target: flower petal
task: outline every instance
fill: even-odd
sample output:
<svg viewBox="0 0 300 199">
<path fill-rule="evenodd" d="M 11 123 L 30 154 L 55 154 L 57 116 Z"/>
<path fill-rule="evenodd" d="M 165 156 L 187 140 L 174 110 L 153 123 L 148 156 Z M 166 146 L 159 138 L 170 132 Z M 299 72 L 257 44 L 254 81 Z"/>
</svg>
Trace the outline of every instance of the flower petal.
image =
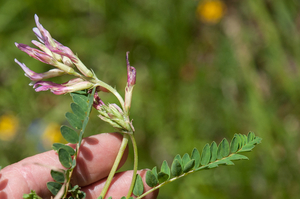
<svg viewBox="0 0 300 199">
<path fill-rule="evenodd" d="M 56 60 L 51 57 L 51 56 L 44 52 L 34 48 L 32 48 L 27 45 L 23 44 L 15 43 L 16 47 L 17 47 L 22 51 L 26 53 L 30 56 L 38 60 L 47 64 L 54 65 L 56 62 Z"/>
</svg>

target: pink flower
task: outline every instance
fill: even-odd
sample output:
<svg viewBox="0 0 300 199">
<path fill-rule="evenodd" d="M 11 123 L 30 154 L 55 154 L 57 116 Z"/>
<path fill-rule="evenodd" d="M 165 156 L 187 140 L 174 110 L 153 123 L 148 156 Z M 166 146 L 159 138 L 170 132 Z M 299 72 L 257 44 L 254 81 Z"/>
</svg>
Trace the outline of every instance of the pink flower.
<svg viewBox="0 0 300 199">
<path fill-rule="evenodd" d="M 65 72 L 59 69 L 52 69 L 44 73 L 37 73 L 29 69 L 24 63 L 21 63 L 16 59 L 15 58 L 15 62 L 20 65 L 20 66 L 23 70 L 25 72 L 25 76 L 26 76 L 31 79 L 29 80 L 35 81 L 39 81 L 41 80 L 50 78 L 59 76 L 65 74 Z"/>
<path fill-rule="evenodd" d="M 33 28 L 33 30 L 40 42 L 44 44 L 51 52 L 58 54 L 62 56 L 65 56 L 72 60 L 72 62 L 75 62 L 75 64 L 78 60 L 74 53 L 71 50 L 71 49 L 63 45 L 51 37 L 50 33 L 39 23 L 39 19 L 37 15 L 35 15 L 35 20 L 37 27 L 38 28 Z"/>
<path fill-rule="evenodd" d="M 30 56 L 38 60 L 47 64 L 54 65 L 57 61 L 51 56 L 44 52 L 34 48 L 29 47 L 28 45 L 15 43 L 16 47 L 17 47 L 22 51 L 26 53 Z"/>
<path fill-rule="evenodd" d="M 33 89 L 34 87 L 36 92 L 51 90 L 50 91 L 53 93 L 57 95 L 59 95 L 77 91 L 86 89 L 90 89 L 93 85 L 93 84 L 87 81 L 83 81 L 82 79 L 78 78 L 74 79 L 73 79 L 65 83 L 61 84 L 54 83 L 50 81 L 39 81 L 34 84 Z"/>
</svg>

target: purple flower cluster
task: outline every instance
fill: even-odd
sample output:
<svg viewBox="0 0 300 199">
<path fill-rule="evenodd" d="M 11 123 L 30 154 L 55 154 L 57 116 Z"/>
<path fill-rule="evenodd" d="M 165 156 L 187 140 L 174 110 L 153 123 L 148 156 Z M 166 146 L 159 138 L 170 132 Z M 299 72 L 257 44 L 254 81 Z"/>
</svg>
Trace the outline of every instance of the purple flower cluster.
<svg viewBox="0 0 300 199">
<path fill-rule="evenodd" d="M 86 80 L 94 77 L 94 74 L 88 69 L 86 67 L 72 51 L 71 49 L 65 46 L 53 39 L 48 31 L 39 23 L 39 19 L 37 15 L 34 16 L 37 27 L 33 28 L 33 31 L 37 37 L 39 41 L 33 40 L 32 43 L 40 49 L 31 48 L 28 45 L 16 43 L 15 44 L 18 48 L 26 53 L 30 56 L 38 60 L 47 64 L 55 66 L 55 68 L 43 73 L 37 73 L 31 70 L 23 63 L 20 63 L 16 58 L 15 60 L 25 72 L 25 76 L 29 77 L 33 82 L 31 83 L 37 92 L 49 90 L 55 94 L 59 95 L 80 90 L 92 88 L 94 84 Z M 63 75 L 67 74 L 75 76 L 77 77 L 65 83 L 60 84 L 54 83 L 50 81 L 43 81 L 46 79 Z M 80 73 L 75 71 L 75 66 Z"/>
</svg>

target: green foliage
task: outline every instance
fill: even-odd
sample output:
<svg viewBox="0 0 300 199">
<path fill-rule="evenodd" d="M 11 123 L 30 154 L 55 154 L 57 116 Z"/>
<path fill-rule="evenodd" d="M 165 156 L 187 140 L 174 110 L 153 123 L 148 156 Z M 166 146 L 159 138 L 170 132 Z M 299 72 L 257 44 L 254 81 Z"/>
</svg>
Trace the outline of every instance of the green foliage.
<svg viewBox="0 0 300 199">
<path fill-rule="evenodd" d="M 73 143 L 74 144 L 78 142 L 79 138 L 79 137 L 76 131 L 75 131 L 69 127 L 67 126 L 62 126 L 61 129 L 61 133 L 62 135 L 66 140 L 67 141 L 70 143 Z"/>
<path fill-rule="evenodd" d="M 55 182 L 47 182 L 47 187 L 50 192 L 54 195 L 55 195 L 59 192 L 62 187 L 62 184 Z"/>
<path fill-rule="evenodd" d="M 67 113 L 66 117 L 72 127 L 80 131 L 79 136 L 76 131 L 71 128 L 67 126 L 61 126 L 61 132 L 62 136 L 70 143 L 77 144 L 75 151 L 72 147 L 59 143 L 54 143 L 52 147 L 58 154 L 59 160 L 64 167 L 68 169 L 62 172 L 51 170 L 51 175 L 55 182 L 48 182 L 47 185 L 48 188 L 53 195 L 56 195 L 62 186 L 62 182 L 68 184 L 71 178 L 72 171 L 76 166 L 76 158 L 78 153 L 78 149 L 82 139 L 82 137 L 89 119 L 89 115 L 91 110 L 95 88 L 94 88 L 91 94 L 87 94 L 87 91 L 82 91 L 71 94 L 74 103 L 71 103 L 71 108 L 74 113 Z M 71 187 L 66 191 L 73 196 L 69 198 L 73 198 L 80 199 L 85 197 L 85 193 L 81 191 L 79 186 L 75 185 L 77 186 Z"/>
<path fill-rule="evenodd" d="M 65 173 L 59 171 L 51 170 L 51 175 L 54 181 L 58 182 L 59 183 L 63 183 L 65 180 Z"/>
<path fill-rule="evenodd" d="M 139 196 L 143 194 L 144 190 L 144 186 L 142 178 L 138 173 L 137 175 L 133 191 L 133 193 L 135 196 Z"/>
<path fill-rule="evenodd" d="M 66 116 L 66 118 L 72 127 L 76 128 L 77 129 L 81 129 L 82 127 L 82 122 L 75 114 L 68 112 L 67 112 L 65 116 Z"/>
<path fill-rule="evenodd" d="M 154 187 L 158 184 L 158 180 L 157 175 L 154 174 L 153 171 L 149 170 L 146 172 L 146 182 L 149 187 Z"/>
<path fill-rule="evenodd" d="M 173 162 L 171 166 L 171 172 L 172 176 L 177 176 L 181 175 L 182 171 L 182 165 L 178 159 L 177 158 L 173 160 Z"/>
<path fill-rule="evenodd" d="M 52 145 L 52 149 L 56 151 L 56 152 L 61 148 L 65 149 L 72 157 L 75 153 L 75 150 L 71 147 L 67 145 L 60 143 L 55 143 Z"/>
<path fill-rule="evenodd" d="M 67 199 L 83 199 L 87 196 L 86 195 L 83 191 L 81 191 L 79 186 L 77 185 L 74 186 L 67 191 L 72 195 Z"/>
<path fill-rule="evenodd" d="M 261 138 L 255 136 L 254 132 L 249 132 L 247 136 L 239 134 L 235 134 L 232 140 L 230 146 L 228 141 L 224 138 L 218 146 L 214 141 L 211 145 L 207 144 L 203 147 L 201 157 L 198 150 L 195 147 L 190 155 L 186 153 L 182 158 L 179 154 L 175 156 L 170 169 L 166 161 L 163 161 L 160 172 L 156 176 L 157 170 L 155 166 L 152 170 L 147 171 L 146 176 L 146 184 L 155 189 L 161 187 L 165 183 L 169 182 L 182 177 L 188 174 L 204 169 L 210 169 L 218 167 L 218 165 L 235 165 L 232 161 L 241 160 L 245 160 L 249 159 L 245 156 L 238 153 L 244 152 L 251 151 L 255 146 L 261 142 Z M 170 174 L 174 177 L 170 180 Z"/>
<path fill-rule="evenodd" d="M 30 190 L 32 191 L 28 194 L 24 194 L 23 196 L 23 199 L 42 199 L 42 198 L 38 196 L 34 190 Z"/>
<path fill-rule="evenodd" d="M 71 156 L 65 149 L 61 148 L 58 150 L 58 154 L 59 160 L 64 167 L 69 168 L 71 167 L 72 162 L 72 158 Z"/>
</svg>

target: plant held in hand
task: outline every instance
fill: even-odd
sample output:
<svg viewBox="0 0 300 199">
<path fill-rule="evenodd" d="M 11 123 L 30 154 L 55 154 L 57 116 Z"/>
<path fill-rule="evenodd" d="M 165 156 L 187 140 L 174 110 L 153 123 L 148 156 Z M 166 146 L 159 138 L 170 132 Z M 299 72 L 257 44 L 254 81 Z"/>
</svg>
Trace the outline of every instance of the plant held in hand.
<svg viewBox="0 0 300 199">
<path fill-rule="evenodd" d="M 103 189 L 98 199 L 104 198 L 116 172 L 129 140 L 131 139 L 134 151 L 133 175 L 130 187 L 126 196 L 121 199 L 132 198 L 132 194 L 139 198 L 141 198 L 166 184 L 199 170 L 215 168 L 219 165 L 233 165 L 232 161 L 244 159 L 249 159 L 245 156 L 240 154 L 242 152 L 251 151 L 255 145 L 261 143 L 261 138 L 257 137 L 251 132 L 247 135 L 235 134 L 230 143 L 224 138 L 218 146 L 215 142 L 205 145 L 200 155 L 199 150 L 195 148 L 190 155 L 186 153 L 182 156 L 176 155 L 170 167 L 166 161 L 163 162 L 160 169 L 154 168 L 146 173 L 146 184 L 152 188 L 148 191 L 144 193 L 144 185 L 141 176 L 137 175 L 138 163 L 138 154 L 137 145 L 134 136 L 135 130 L 129 116 L 133 89 L 136 82 L 136 69 L 130 65 L 128 56 L 129 52 L 126 53 L 127 72 L 127 83 L 125 89 L 125 95 L 124 99 L 113 87 L 98 79 L 92 70 L 88 69 L 72 51 L 72 50 L 53 39 L 49 32 L 39 23 L 39 17 L 35 15 L 36 28 L 32 28 L 39 41 L 32 40 L 32 43 L 40 49 L 31 48 L 28 45 L 16 43 L 16 46 L 30 56 L 44 63 L 54 66 L 54 68 L 44 73 L 37 73 L 31 70 L 24 64 L 15 59 L 15 61 L 24 70 L 25 74 L 32 82 L 30 83 L 37 92 L 49 90 L 56 95 L 70 93 L 73 100 L 71 104 L 72 113 L 66 113 L 66 117 L 72 127 L 62 125 L 61 130 L 62 135 L 69 143 L 76 144 L 75 150 L 68 145 L 57 143 L 53 143 L 53 149 L 57 152 L 60 163 L 67 169 L 63 170 L 55 169 L 51 170 L 51 175 L 54 181 L 47 183 L 47 186 L 55 198 L 85 198 L 85 193 L 81 191 L 79 186 L 71 183 L 72 174 L 77 163 L 77 158 L 92 107 L 93 107 L 99 112 L 99 118 L 111 125 L 123 134 L 123 140 L 120 148 Z M 116 104 L 105 104 L 101 99 L 98 92 L 111 92 L 118 99 L 120 106 Z M 73 76 L 73 79 L 61 84 L 45 80 L 54 77 L 63 75 Z M 39 198 L 33 190 L 30 194 L 24 194 L 24 198 Z"/>
</svg>

